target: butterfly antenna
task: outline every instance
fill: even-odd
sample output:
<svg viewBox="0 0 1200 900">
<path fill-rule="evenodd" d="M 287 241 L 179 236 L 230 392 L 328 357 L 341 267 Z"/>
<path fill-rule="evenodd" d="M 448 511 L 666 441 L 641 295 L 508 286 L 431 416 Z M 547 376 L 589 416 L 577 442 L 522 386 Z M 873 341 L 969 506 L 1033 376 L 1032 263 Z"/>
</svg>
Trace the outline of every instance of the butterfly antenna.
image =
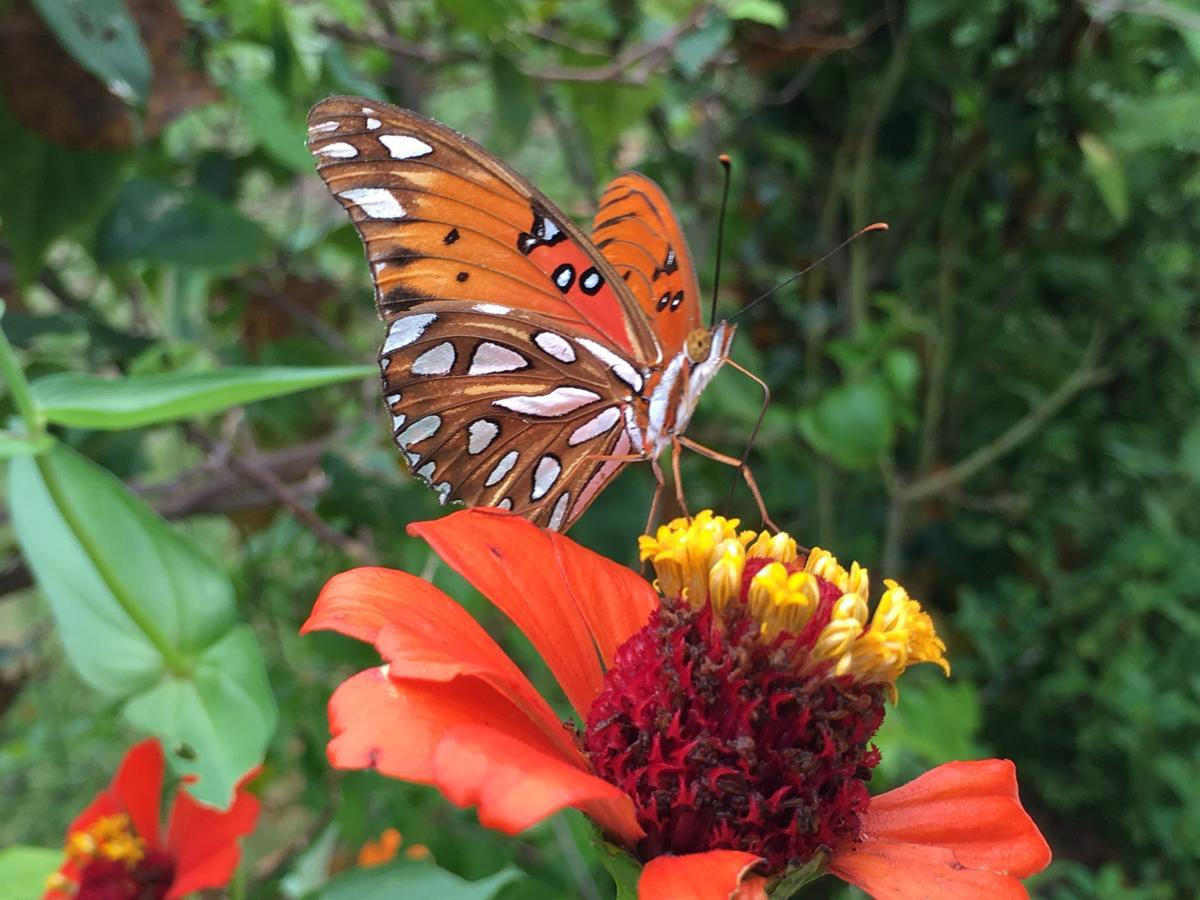
<svg viewBox="0 0 1200 900">
<path fill-rule="evenodd" d="M 724 226 L 731 180 L 731 158 L 726 154 L 722 154 L 717 158 L 724 170 L 724 181 L 720 211 L 718 219 L 716 246 L 716 257 L 710 315 L 710 325 L 714 324 L 716 320 L 717 303 L 720 280 L 722 258 Z"/>
<path fill-rule="evenodd" d="M 878 222 L 864 227 L 827 252 L 818 259 L 757 297 L 744 306 L 729 318 L 732 320 L 745 313 L 756 305 L 795 281 L 837 253 L 849 244 L 866 233 L 877 231 L 885 231 L 889 229 L 888 223 Z"/>
</svg>

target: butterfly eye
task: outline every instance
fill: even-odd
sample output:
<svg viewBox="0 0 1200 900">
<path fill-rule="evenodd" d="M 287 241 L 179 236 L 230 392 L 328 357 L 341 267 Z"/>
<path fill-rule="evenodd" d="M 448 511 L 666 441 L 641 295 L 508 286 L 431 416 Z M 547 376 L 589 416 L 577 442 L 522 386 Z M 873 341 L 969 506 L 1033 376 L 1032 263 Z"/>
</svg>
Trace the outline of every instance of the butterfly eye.
<svg viewBox="0 0 1200 900">
<path fill-rule="evenodd" d="M 707 329 L 695 329 L 689 333 L 686 339 L 686 349 L 688 357 L 693 364 L 698 364 L 707 360 L 712 348 L 712 335 Z"/>
</svg>

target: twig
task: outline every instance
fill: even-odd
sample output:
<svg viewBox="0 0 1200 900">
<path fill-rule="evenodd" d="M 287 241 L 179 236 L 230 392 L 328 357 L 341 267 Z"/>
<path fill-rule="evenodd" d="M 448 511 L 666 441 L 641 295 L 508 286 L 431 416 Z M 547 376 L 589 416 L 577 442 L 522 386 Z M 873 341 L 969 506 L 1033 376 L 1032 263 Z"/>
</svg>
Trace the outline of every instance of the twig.
<svg viewBox="0 0 1200 900">
<path fill-rule="evenodd" d="M 1057 387 L 1036 406 L 991 442 L 978 449 L 953 466 L 907 484 L 890 468 L 890 459 L 884 462 L 883 478 L 891 498 L 887 514 L 882 552 L 880 556 L 882 571 L 892 573 L 898 571 L 900 563 L 900 549 L 904 539 L 907 509 L 912 504 L 936 495 L 952 491 L 1031 437 L 1080 392 L 1111 377 L 1108 370 L 1097 365 L 1103 340 L 1098 326 L 1080 362 Z"/>
<path fill-rule="evenodd" d="M 336 547 L 357 561 L 365 561 L 368 557 L 366 549 L 358 542 L 332 528 L 297 497 L 287 485 L 270 470 L 252 458 L 229 454 L 225 462 L 230 470 L 262 488 L 265 492 L 289 510 L 301 524 L 307 528 L 320 540 Z M 201 446 L 211 453 L 218 450 L 218 444 L 196 425 L 190 423 L 184 427 L 189 440 Z"/>
<path fill-rule="evenodd" d="M 1112 372 L 1097 365 L 1102 342 L 1098 328 L 1094 333 L 1082 360 L 1060 385 L 1024 416 L 1014 423 L 993 441 L 981 447 L 951 467 L 934 473 L 906 485 L 899 484 L 895 496 L 904 503 L 911 503 L 954 489 L 1030 438 L 1080 392 L 1109 378 Z"/>
</svg>

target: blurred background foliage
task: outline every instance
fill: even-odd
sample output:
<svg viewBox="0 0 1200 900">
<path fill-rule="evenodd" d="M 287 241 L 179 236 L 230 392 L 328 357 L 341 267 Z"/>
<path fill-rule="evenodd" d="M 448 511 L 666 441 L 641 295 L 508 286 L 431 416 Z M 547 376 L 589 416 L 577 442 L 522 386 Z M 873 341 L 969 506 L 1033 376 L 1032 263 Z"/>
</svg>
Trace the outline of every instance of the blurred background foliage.
<svg viewBox="0 0 1200 900">
<path fill-rule="evenodd" d="M 950 646 L 954 680 L 914 673 L 882 733 L 884 787 L 946 759 L 998 754 L 1017 760 L 1024 800 L 1049 836 L 1057 861 L 1031 888 L 1042 897 L 1170 898 L 1200 893 L 1200 604 L 1200 268 L 1200 6 L 1177 0 L 916 0 L 906 3 L 649 0 L 444 0 L 209 0 L 0 1 L 0 292 L 9 305 L 3 324 L 44 407 L 58 373 L 147 376 L 230 367 L 370 366 L 381 337 L 358 240 L 314 173 L 303 142 L 306 109 L 328 93 L 358 93 L 412 107 L 473 135 L 584 222 L 605 180 L 631 167 L 658 179 L 679 210 L 707 285 L 720 189 L 719 152 L 735 160 L 720 308 L 726 316 L 870 220 L 890 221 L 741 319 L 734 357 L 770 382 L 774 399 L 751 458 L 774 518 L 794 534 L 901 581 L 932 610 Z M 174 525 L 162 533 L 202 553 L 205 588 L 237 596 L 222 622 L 261 653 L 253 717 L 265 743 L 264 818 L 249 844 L 250 896 L 368 896 L 351 869 L 357 847 L 392 825 L 440 865 L 406 859 L 383 871 L 391 896 L 448 896 L 610 896 L 581 819 L 565 814 L 514 841 L 495 836 L 427 790 L 327 768 L 325 703 L 334 685 L 373 655 L 341 637 L 296 635 L 326 577 L 363 560 L 423 571 L 464 601 L 537 673 L 537 660 L 512 630 L 403 532 L 405 523 L 440 513 L 432 494 L 410 480 L 392 448 L 372 376 L 294 383 L 115 422 L 110 407 L 49 415 L 60 456 L 72 450 L 113 474 Z M 9 529 L 0 574 L 0 844 L 58 845 L 69 819 L 108 778 L 123 748 L 141 733 L 130 691 L 107 692 L 69 650 L 81 627 L 71 609 L 32 586 L 30 534 L 24 558 Z M 652 482 L 637 466 L 589 512 L 573 536 L 628 561 Z M 759 403 L 752 384 L 729 371 L 708 390 L 691 436 L 736 453 L 752 427 Z M 754 517 L 743 492 L 725 506 L 729 472 L 697 457 L 684 466 L 690 501 Z M 9 491 L 32 465 L 18 435 L 0 447 L 14 457 Z M 93 466 L 80 491 L 104 489 Z M 40 574 L 72 562 L 52 553 Z"/>
</svg>

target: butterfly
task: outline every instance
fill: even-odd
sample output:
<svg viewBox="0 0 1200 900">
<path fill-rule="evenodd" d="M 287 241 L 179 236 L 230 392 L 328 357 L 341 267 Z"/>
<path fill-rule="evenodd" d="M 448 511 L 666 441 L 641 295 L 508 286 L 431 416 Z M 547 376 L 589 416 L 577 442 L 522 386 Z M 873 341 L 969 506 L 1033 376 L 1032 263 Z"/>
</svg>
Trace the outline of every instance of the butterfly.
<svg viewBox="0 0 1200 900">
<path fill-rule="evenodd" d="M 359 97 L 333 97 L 315 104 L 308 117 L 308 143 L 324 183 L 349 214 L 363 242 L 374 283 L 376 304 L 388 331 L 379 354 L 384 397 L 392 418 L 394 440 L 418 477 L 434 488 L 442 500 L 511 510 L 553 530 L 569 529 L 627 462 L 650 461 L 657 480 L 651 520 L 664 482 L 658 459 L 671 446 L 677 494 L 684 509 L 678 474 L 680 449 L 685 446 L 741 469 L 768 523 L 760 492 L 744 461 L 712 451 L 682 436 L 702 392 L 728 358 L 735 326 L 727 321 L 704 327 L 696 272 L 680 224 L 660 187 L 639 173 L 621 174 L 603 192 L 589 237 L 530 183 L 469 138 L 411 111 Z"/>
</svg>

